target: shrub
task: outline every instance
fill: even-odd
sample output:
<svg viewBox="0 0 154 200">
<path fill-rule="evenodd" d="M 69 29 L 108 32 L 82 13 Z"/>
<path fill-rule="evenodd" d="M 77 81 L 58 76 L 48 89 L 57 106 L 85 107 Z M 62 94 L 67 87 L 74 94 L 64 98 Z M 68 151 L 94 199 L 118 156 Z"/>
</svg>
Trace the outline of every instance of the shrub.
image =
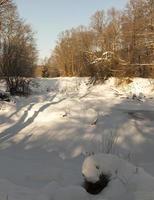
<svg viewBox="0 0 154 200">
<path fill-rule="evenodd" d="M 7 77 L 6 79 L 7 85 L 7 89 L 10 93 L 12 95 L 29 95 L 30 93 L 30 87 L 29 87 L 31 80 L 26 78 L 20 77 Z"/>
</svg>

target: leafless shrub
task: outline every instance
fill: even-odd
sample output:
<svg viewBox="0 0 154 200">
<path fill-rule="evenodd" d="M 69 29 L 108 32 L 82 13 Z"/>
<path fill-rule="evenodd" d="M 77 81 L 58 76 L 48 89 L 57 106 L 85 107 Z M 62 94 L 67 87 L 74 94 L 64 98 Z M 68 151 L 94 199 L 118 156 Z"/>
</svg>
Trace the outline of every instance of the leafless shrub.
<svg viewBox="0 0 154 200">
<path fill-rule="evenodd" d="M 102 138 L 101 149 L 100 149 L 102 153 L 107 153 L 105 154 L 113 153 L 115 145 L 117 144 L 118 136 L 117 138 L 116 134 L 111 131 L 109 134 L 106 134 L 102 136 Z"/>
<path fill-rule="evenodd" d="M 117 77 L 116 80 L 115 84 L 117 85 L 115 86 L 124 86 L 129 84 L 132 83 L 133 80 L 131 78 L 123 77 Z"/>
<path fill-rule="evenodd" d="M 26 78 L 20 77 L 7 77 L 6 80 L 8 89 L 7 87 L 7 89 L 10 93 L 12 95 L 29 95 L 30 93 L 30 84 L 31 80 Z"/>
</svg>

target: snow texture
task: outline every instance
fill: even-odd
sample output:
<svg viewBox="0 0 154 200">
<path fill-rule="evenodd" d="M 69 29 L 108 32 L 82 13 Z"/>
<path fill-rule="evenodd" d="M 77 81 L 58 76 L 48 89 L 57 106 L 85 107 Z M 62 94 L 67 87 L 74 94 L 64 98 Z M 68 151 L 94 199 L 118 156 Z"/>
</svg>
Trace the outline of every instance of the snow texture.
<svg viewBox="0 0 154 200">
<path fill-rule="evenodd" d="M 31 85 L 32 95 L 25 97 L 12 97 L 10 102 L 0 102 L 0 159 L 1 163 L 0 178 L 0 200 L 42 200 L 67 200 L 71 199 L 104 200 L 154 200 L 154 184 L 153 180 L 154 172 L 154 156 L 153 158 L 154 147 L 154 80 L 136 78 L 127 85 L 123 84 L 117 87 L 117 80 L 113 78 L 107 80 L 104 84 L 92 85 L 92 81 L 87 78 L 73 78 L 34 79 Z M 98 195 L 90 195 L 82 187 L 83 180 L 82 171 L 90 181 L 97 181 L 100 172 L 109 173 L 111 176 L 111 180 L 107 188 Z M 1 80 L 0 85 L 0 90 L 5 91 L 6 85 Z M 101 171 L 95 170 L 95 164 L 99 164 Z M 84 161 L 85 157 L 94 154 L 96 155 L 88 158 Z M 87 167 L 82 168 L 82 164 Z"/>
</svg>

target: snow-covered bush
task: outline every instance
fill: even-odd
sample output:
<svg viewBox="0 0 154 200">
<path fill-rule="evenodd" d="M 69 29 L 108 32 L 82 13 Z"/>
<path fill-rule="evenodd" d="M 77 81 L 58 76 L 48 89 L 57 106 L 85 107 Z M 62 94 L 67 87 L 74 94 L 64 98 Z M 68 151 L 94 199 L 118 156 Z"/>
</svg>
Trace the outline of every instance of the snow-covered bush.
<svg viewBox="0 0 154 200">
<path fill-rule="evenodd" d="M 125 199 L 125 195 L 129 195 L 127 199 L 136 200 L 142 199 L 143 200 L 150 200 L 154 199 L 154 192 L 153 194 L 154 186 L 154 177 L 153 177 L 142 169 L 142 168 L 137 167 L 126 161 L 116 156 L 109 154 L 97 154 L 87 157 L 85 160 L 82 167 L 82 174 L 84 175 L 84 179 L 89 182 L 93 184 L 97 183 L 100 179 L 101 174 L 105 174 L 109 177 L 109 181 L 105 188 L 105 192 L 103 193 L 102 194 L 102 198 L 107 199 Z M 129 194 L 128 193 L 129 190 Z"/>
<path fill-rule="evenodd" d="M 133 173 L 136 173 L 136 167 L 121 159 L 116 156 L 109 154 L 97 154 L 87 157 L 85 160 L 82 167 L 82 173 L 84 177 L 84 187 L 87 191 L 88 192 L 92 194 L 97 194 L 101 192 L 105 187 L 107 187 L 110 181 L 116 178 L 123 184 L 127 183 L 127 179 L 129 179 L 132 175 L 133 177 Z"/>
<path fill-rule="evenodd" d="M 117 174 L 122 178 L 125 174 L 126 170 L 127 172 L 127 173 L 125 177 L 126 179 L 130 177 L 132 174 L 136 172 L 136 167 L 124 160 L 114 155 L 99 153 L 101 154 L 97 154 L 87 157 L 84 162 L 82 168 L 82 173 L 86 179 L 86 180 L 90 182 L 95 183 L 99 180 L 102 173 L 107 175 L 110 176 L 110 179 L 114 178 L 118 175 Z"/>
</svg>

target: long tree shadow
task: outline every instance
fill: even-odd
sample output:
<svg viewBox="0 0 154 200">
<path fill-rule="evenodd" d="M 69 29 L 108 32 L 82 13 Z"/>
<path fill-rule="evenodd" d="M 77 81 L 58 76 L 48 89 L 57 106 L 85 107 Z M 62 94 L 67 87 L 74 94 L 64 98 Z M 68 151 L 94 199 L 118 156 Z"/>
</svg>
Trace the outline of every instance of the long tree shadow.
<svg viewBox="0 0 154 200">
<path fill-rule="evenodd" d="M 44 88 L 44 90 L 42 91 L 40 91 L 41 87 L 39 86 L 42 84 L 39 84 L 38 83 L 36 78 L 36 83 L 34 82 L 33 81 L 33 86 L 34 88 L 33 95 L 30 95 L 26 97 L 22 96 L 20 98 L 16 97 L 12 99 L 12 103 L 14 103 L 15 109 L 15 111 L 9 115 L 7 116 L 1 115 L 0 113 L 1 121 L 0 119 L 0 124 L 4 124 L 6 121 L 10 121 L 8 122 L 13 123 L 13 120 L 11 118 L 16 115 L 22 111 L 22 109 L 28 106 L 30 104 L 28 103 L 34 104 L 40 100 L 40 96 L 41 98 L 41 101 L 52 101 L 55 97 L 55 93 L 57 93 L 59 86 L 59 80 L 57 79 L 45 80 L 44 78 L 43 80 L 39 79 L 38 80 L 40 83 L 41 81 L 45 83 L 46 81 L 48 82 L 44 85 L 49 85 L 49 80 L 50 82 L 50 87 Z M 52 96 L 51 93 L 48 93 L 52 91 Z M 4 82 L 3 79 L 2 82 Z M 42 94 L 43 91 L 43 96 Z M 41 93 L 41 96 L 40 95 Z"/>
<path fill-rule="evenodd" d="M 105 142 L 111 142 L 109 141 L 104 141 L 110 139 L 110 133 L 114 134 L 117 139 L 112 152 L 131 160 L 135 164 L 141 164 L 145 162 L 153 162 L 154 142 L 154 123 L 154 111 L 147 111 L 143 110 L 143 104 L 133 101 L 129 102 L 124 100 L 110 108 L 110 110 L 108 113 L 99 115 L 96 124 L 92 125 L 89 120 L 85 121 L 85 116 L 76 115 L 70 117 L 70 121 L 57 123 L 50 130 L 46 130 L 46 134 L 43 133 L 43 127 L 42 130 L 42 134 L 39 135 L 36 140 L 27 141 L 26 145 L 30 145 L 32 149 L 39 145 L 40 147 L 45 148 L 48 152 L 57 149 L 62 153 L 66 153 L 68 157 L 78 155 L 83 152 L 97 153 L 102 152 L 104 153 L 103 144 Z M 87 101 L 84 103 L 88 106 L 92 107 L 96 110 L 101 108 L 101 102 L 93 102 L 93 105 Z M 133 109 L 129 109 L 131 108 L 126 106 L 132 104 Z M 138 108 L 136 108 L 136 104 L 138 104 Z M 131 153 L 131 157 L 127 157 L 130 155 Z"/>
<path fill-rule="evenodd" d="M 10 114 L 11 115 L 5 116 L 2 114 L 0 114 L 1 119 L 0 121 L 0 125 L 4 124 L 5 122 L 6 124 L 6 121 L 10 123 L 12 123 L 15 121 L 12 118 L 21 112 L 22 112 L 22 109 L 28 107 L 28 108 L 26 109 L 30 111 L 33 106 L 37 103 L 39 102 L 39 96 L 35 95 L 37 96 L 21 97 L 20 98 L 19 103 L 18 100 L 14 103 L 15 109 L 15 111 Z"/>
<path fill-rule="evenodd" d="M 54 102 L 53 101 L 56 96 L 57 95 L 54 95 L 51 102 L 47 103 L 39 108 L 37 112 L 36 110 L 33 115 L 26 120 L 26 119 L 28 116 L 29 111 L 30 111 L 35 104 L 34 103 L 30 104 L 26 111 L 24 111 L 24 113 L 19 120 L 19 121 L 12 126 L 5 130 L 0 134 L 0 143 L 6 142 L 7 141 L 18 133 L 23 129 L 31 124 L 39 114 L 41 112 L 42 112 L 50 106 L 56 104 L 57 104 L 63 101 L 64 100 L 66 99 L 64 98 Z"/>
<path fill-rule="evenodd" d="M 92 152 L 96 153 L 105 151 L 102 147 L 104 140 L 106 140 L 106 136 L 112 133 L 118 138 L 115 148 L 116 153 L 123 154 L 127 156 L 129 153 L 133 154 L 133 158 L 132 162 L 139 164 L 141 164 L 145 162 L 149 162 L 153 160 L 154 144 L 154 127 L 153 123 L 154 119 L 154 111 L 150 110 L 150 111 L 142 109 L 148 104 L 136 101 L 124 99 L 117 103 L 112 106 L 112 102 L 107 110 L 105 110 L 108 102 L 100 99 L 94 98 L 96 99 L 83 99 L 82 102 L 78 102 L 78 106 L 76 101 L 74 106 L 70 107 L 70 113 L 76 113 L 69 116 L 67 120 L 64 119 L 59 122 L 57 122 L 47 129 L 43 127 L 43 123 L 39 128 L 39 133 L 36 138 L 25 137 L 14 145 L 19 146 L 24 149 L 30 148 L 33 149 L 37 148 L 44 149 L 47 151 L 52 151 L 56 150 L 61 153 L 67 156 L 76 156 L 83 152 Z M 28 108 L 18 122 L 11 127 L 4 131 L 0 136 L 0 142 L 2 143 L 10 139 L 23 129 L 31 124 L 39 114 L 49 107 L 50 105 L 59 103 L 65 99 L 65 98 L 55 102 L 51 102 L 47 103 L 39 108 L 31 117 L 26 120 L 29 111 Z M 92 121 L 86 120 L 86 108 L 92 109 L 99 113 L 98 118 L 95 123 L 92 124 Z M 30 105 L 29 108 L 31 110 L 33 105 Z M 37 128 L 33 131 L 37 131 L 38 127 Z M 81 106 L 77 109 L 75 108 Z"/>
</svg>

